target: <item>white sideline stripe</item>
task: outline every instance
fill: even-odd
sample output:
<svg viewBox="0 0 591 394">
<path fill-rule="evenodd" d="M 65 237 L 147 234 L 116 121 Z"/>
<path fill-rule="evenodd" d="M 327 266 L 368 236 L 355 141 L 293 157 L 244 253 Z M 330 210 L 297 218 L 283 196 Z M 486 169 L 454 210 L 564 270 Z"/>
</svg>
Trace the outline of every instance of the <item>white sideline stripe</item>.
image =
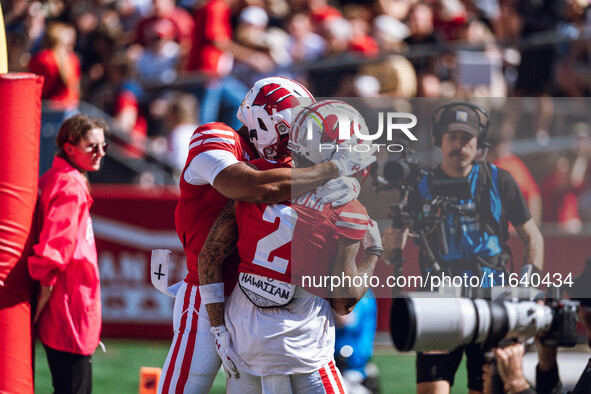
<svg viewBox="0 0 591 394">
<path fill-rule="evenodd" d="M 364 230 L 368 227 L 367 226 L 366 224 L 357 224 L 341 221 L 336 221 L 335 225 L 336 224 L 338 226 L 349 228 L 357 230 Z"/>
<path fill-rule="evenodd" d="M 169 249 L 176 252 L 183 252 L 183 247 L 175 231 L 169 230 L 150 230 L 123 222 L 114 220 L 99 216 L 93 215 L 92 218 L 94 232 L 97 237 L 108 241 L 145 250 L 149 251 L 153 249 Z"/>
<path fill-rule="evenodd" d="M 368 216 L 363 214 L 346 212 L 341 212 L 339 216 L 346 218 L 350 218 L 366 220 L 368 219 Z"/>
<path fill-rule="evenodd" d="M 191 137 L 191 141 L 192 141 L 197 138 L 202 137 L 206 135 L 213 134 L 217 134 L 230 136 L 234 136 L 234 132 L 232 131 L 221 130 L 213 129 L 214 130 L 209 130 L 197 132 Z"/>
</svg>

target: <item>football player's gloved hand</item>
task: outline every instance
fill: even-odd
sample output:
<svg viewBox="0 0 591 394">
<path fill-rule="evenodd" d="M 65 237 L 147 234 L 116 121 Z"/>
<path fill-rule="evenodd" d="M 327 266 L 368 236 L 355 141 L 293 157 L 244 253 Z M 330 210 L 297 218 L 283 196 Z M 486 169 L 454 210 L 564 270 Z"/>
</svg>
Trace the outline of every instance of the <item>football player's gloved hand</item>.
<svg viewBox="0 0 591 394">
<path fill-rule="evenodd" d="M 363 239 L 362 244 L 365 250 L 365 254 L 372 254 L 376 255 L 380 257 L 384 251 L 378 226 L 375 221 L 370 219 L 370 222 Z"/>
<path fill-rule="evenodd" d="M 360 192 L 360 184 L 355 178 L 347 177 L 341 177 L 330 180 L 316 189 L 317 197 L 319 198 L 319 202 L 323 204 L 331 204 L 335 207 L 341 206 L 357 198 Z"/>
<path fill-rule="evenodd" d="M 228 378 L 239 378 L 240 375 L 233 361 L 228 357 L 227 352 L 229 337 L 226 326 L 222 324 L 222 325 L 215 327 L 211 327 L 211 331 L 215 338 L 215 347 L 218 354 L 222 362 L 225 373 Z"/>
<path fill-rule="evenodd" d="M 339 145 L 337 152 L 333 155 L 332 160 L 338 169 L 340 176 L 349 176 L 361 171 L 371 165 L 377 159 L 374 155 L 378 148 L 378 145 L 365 145 L 359 143 L 357 138 L 354 134 L 349 140 Z M 364 145 L 364 147 L 356 150 L 355 147 Z"/>
</svg>

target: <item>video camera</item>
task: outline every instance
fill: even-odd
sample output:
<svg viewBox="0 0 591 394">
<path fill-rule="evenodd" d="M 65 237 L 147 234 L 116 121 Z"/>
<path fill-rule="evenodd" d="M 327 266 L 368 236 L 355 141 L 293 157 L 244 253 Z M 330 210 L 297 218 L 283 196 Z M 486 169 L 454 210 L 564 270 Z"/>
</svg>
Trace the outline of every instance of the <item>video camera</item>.
<svg viewBox="0 0 591 394">
<path fill-rule="evenodd" d="M 436 271 L 441 270 L 433 252 L 428 234 L 438 239 L 437 243 L 443 254 L 448 254 L 448 247 L 444 229 L 444 219 L 451 213 L 466 217 L 477 217 L 476 213 L 456 204 L 457 200 L 466 200 L 471 198 L 470 181 L 466 178 L 455 178 L 433 179 L 436 177 L 429 177 L 431 182 L 424 184 L 428 189 L 429 198 L 418 200 L 413 197 L 418 194 L 421 181 L 433 171 L 422 168 L 417 154 L 408 147 L 408 143 L 400 142 L 404 147 L 401 160 L 386 162 L 383 171 L 383 177 L 377 177 L 374 188 L 376 192 L 383 190 L 400 190 L 400 197 L 398 202 L 390 206 L 390 216 L 393 228 L 408 228 L 414 234 L 418 236 L 429 260 L 429 266 Z M 392 263 L 397 267 L 397 274 L 401 274 L 402 250 L 395 250 Z M 408 199 L 412 195 L 412 202 Z"/>
<path fill-rule="evenodd" d="M 540 293 L 533 288 L 512 288 L 509 294 L 502 288 L 493 288 L 492 291 L 505 291 L 491 299 L 450 298 L 434 292 L 414 293 L 395 299 L 391 311 L 390 328 L 395 347 L 401 351 L 410 351 L 451 350 L 463 345 L 474 344 L 484 344 L 487 348 L 497 347 L 502 340 L 526 339 L 537 335 L 544 345 L 571 347 L 577 344 L 576 319 L 578 302 L 565 299 L 547 298 L 544 305 L 537 303 L 533 292 Z"/>
<path fill-rule="evenodd" d="M 410 148 L 408 142 L 404 141 L 398 141 L 397 144 L 403 146 L 402 156 L 400 160 L 390 161 L 385 164 L 383 170 L 383 177 L 378 177 L 375 191 L 390 190 L 394 189 L 404 191 L 416 190 L 419 186 L 419 182 L 433 171 L 421 167 L 420 160 L 418 156 L 414 150 Z M 434 199 L 441 200 L 453 200 L 471 198 L 469 183 L 465 178 L 451 178 L 443 180 L 435 180 L 429 186 L 429 190 Z"/>
<path fill-rule="evenodd" d="M 419 158 L 415 151 L 411 149 L 408 142 L 401 140 L 396 143 L 403 146 L 402 155 L 402 159 L 395 161 L 390 161 L 385 164 L 383 171 L 383 177 L 378 176 L 376 184 L 374 186 L 374 191 L 377 192 L 384 190 L 394 190 L 392 189 L 402 190 L 415 189 L 420 181 L 429 171 L 421 168 Z"/>
</svg>

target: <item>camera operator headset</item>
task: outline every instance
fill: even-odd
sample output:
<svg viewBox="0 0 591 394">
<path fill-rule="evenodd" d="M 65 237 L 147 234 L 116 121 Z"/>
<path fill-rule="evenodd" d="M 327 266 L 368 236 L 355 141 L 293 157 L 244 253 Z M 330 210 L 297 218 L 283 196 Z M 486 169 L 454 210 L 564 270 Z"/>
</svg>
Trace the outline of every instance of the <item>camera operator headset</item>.
<svg viewBox="0 0 591 394">
<path fill-rule="evenodd" d="M 465 189 L 469 187 L 469 197 L 455 198 L 449 203 L 457 209 L 444 213 L 441 235 L 434 232 L 427 238 L 428 247 L 433 253 L 427 253 L 423 245 L 420 249 L 419 261 L 423 272 L 440 269 L 450 275 L 467 275 L 482 278 L 482 274 L 491 274 L 496 277 L 504 271 L 507 258 L 505 253 L 508 223 L 512 223 L 524 246 L 523 264 L 525 273 L 541 270 L 543 262 L 543 239 L 531 216 L 521 192 L 512 176 L 507 172 L 491 164 L 476 160 L 479 151 L 487 150 L 486 137 L 491 126 L 488 112 L 476 105 L 464 102 L 455 102 L 438 108 L 433 114 L 433 143 L 440 148 L 443 160 L 435 170 L 428 172 L 419 182 L 409 200 L 408 210 L 420 212 L 422 219 L 434 214 L 425 202 L 434 201 L 433 187 L 437 184 L 455 184 L 456 180 L 467 184 Z M 447 353 L 417 353 L 417 393 L 449 393 L 464 351 L 468 357 L 468 386 L 471 393 L 482 392 L 482 365 L 484 361 L 483 352 L 479 345 L 468 345 Z M 483 283 L 485 288 L 491 284 Z"/>
</svg>

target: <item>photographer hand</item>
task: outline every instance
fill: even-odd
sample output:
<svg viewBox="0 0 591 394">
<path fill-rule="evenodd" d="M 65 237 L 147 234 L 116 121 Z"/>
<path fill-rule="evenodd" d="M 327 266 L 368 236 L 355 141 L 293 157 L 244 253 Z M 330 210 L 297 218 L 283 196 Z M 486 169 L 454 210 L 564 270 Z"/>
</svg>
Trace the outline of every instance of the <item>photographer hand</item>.
<svg viewBox="0 0 591 394">
<path fill-rule="evenodd" d="M 523 391 L 530 387 L 530 386 L 523 374 L 522 365 L 523 357 L 525 350 L 523 344 L 513 344 L 503 348 L 497 348 L 493 350 L 495 356 L 498 372 L 504 383 L 505 391 L 516 393 Z"/>
</svg>

